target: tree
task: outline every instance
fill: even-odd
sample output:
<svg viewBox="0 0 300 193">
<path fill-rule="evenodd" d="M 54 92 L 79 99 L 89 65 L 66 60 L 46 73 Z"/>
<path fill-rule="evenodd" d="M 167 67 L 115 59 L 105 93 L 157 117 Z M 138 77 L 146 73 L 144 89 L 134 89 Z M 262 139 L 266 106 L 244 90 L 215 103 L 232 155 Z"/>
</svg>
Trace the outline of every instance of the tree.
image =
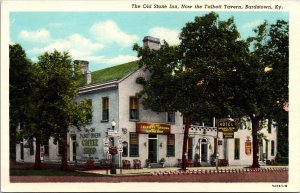
<svg viewBox="0 0 300 193">
<path fill-rule="evenodd" d="M 9 45 L 9 58 L 10 62 L 9 75 L 9 114 L 10 136 L 10 159 L 15 161 L 16 157 L 16 144 L 19 140 L 17 136 L 17 127 L 19 126 L 20 130 L 24 130 L 26 125 L 27 120 L 28 108 L 31 93 L 32 89 L 32 65 L 31 60 L 27 59 L 26 54 L 22 47 L 18 43 L 13 45 Z"/>
<path fill-rule="evenodd" d="M 160 50 L 151 50 L 147 48 L 141 48 L 136 45 L 133 48 L 138 52 L 138 56 L 142 56 L 141 63 L 150 73 L 150 78 L 138 81 L 144 86 L 140 96 L 145 107 L 150 108 L 155 111 L 178 111 L 185 115 L 186 120 L 183 143 L 182 160 L 182 170 L 186 169 L 186 159 L 188 131 L 191 122 L 207 119 L 213 116 L 220 118 L 229 116 L 238 118 L 245 117 L 249 117 L 252 123 L 253 153 L 253 160 L 252 167 L 259 167 L 258 158 L 258 134 L 260 122 L 270 117 L 277 107 L 274 101 L 274 92 L 279 89 L 273 83 L 274 75 L 264 70 L 271 65 L 269 61 L 262 62 L 261 54 L 266 54 L 270 57 L 275 54 L 272 50 L 274 45 L 279 45 L 281 41 L 273 41 L 274 44 L 262 44 L 261 38 L 261 34 L 267 34 L 269 37 L 274 36 L 275 39 L 287 37 L 285 30 L 279 28 L 285 25 L 279 25 L 268 32 L 265 27 L 261 26 L 258 28 L 259 32 L 256 38 L 245 40 L 241 39 L 233 18 L 231 18 L 226 21 L 220 21 L 218 14 L 212 12 L 201 17 L 196 17 L 194 22 L 189 22 L 182 28 L 180 36 L 181 41 L 179 46 L 170 46 L 165 42 Z M 285 96 L 287 90 L 280 88 L 280 94 L 276 95 L 280 97 Z M 286 63 L 287 55 L 281 57 L 282 53 L 278 52 L 278 57 L 282 59 Z M 276 72 L 286 73 L 287 71 L 281 68 Z M 282 32 L 282 34 L 277 36 L 275 32 Z M 274 64 L 279 61 L 273 60 Z M 286 46 L 277 46 L 281 48 Z"/>
<path fill-rule="evenodd" d="M 160 50 L 151 50 L 148 48 L 141 48 L 135 45 L 134 48 L 142 58 L 141 63 L 151 74 L 149 80 L 140 81 L 144 86 L 143 90 L 140 94 L 144 106 L 155 111 L 180 111 L 186 118 L 184 134 L 182 157 L 182 169 L 186 171 L 187 140 L 191 122 L 202 120 L 207 120 L 215 116 L 223 117 L 238 111 L 239 107 L 233 110 L 231 98 L 235 96 L 235 87 L 231 88 L 231 83 L 235 81 L 232 77 L 236 74 L 236 70 L 239 65 L 243 65 L 248 50 L 246 42 L 239 40 L 239 35 L 232 17 L 226 21 L 219 21 L 219 16 L 215 13 L 210 13 L 201 17 L 196 17 L 194 21 L 187 23 L 181 32 L 180 37 L 181 42 L 179 46 L 169 46 L 165 41 Z"/>
<path fill-rule="evenodd" d="M 289 26 L 287 22 L 283 20 L 277 20 L 276 23 L 270 25 L 267 21 L 258 26 L 254 31 L 256 32 L 256 36 L 249 39 L 253 45 L 253 49 L 252 56 L 256 58 L 257 63 L 261 63 L 267 73 L 266 73 L 270 81 L 269 83 L 271 96 L 271 108 L 269 114 L 269 118 L 273 118 L 276 122 L 278 127 L 278 141 L 281 145 L 278 150 L 282 155 L 288 156 L 288 144 L 287 140 L 288 136 L 288 112 L 284 111 L 283 106 L 287 103 L 288 105 L 289 77 L 289 32 Z"/>
<path fill-rule="evenodd" d="M 77 77 L 75 68 L 72 64 L 72 60 L 68 53 L 61 53 L 55 50 L 52 54 L 47 52 L 40 56 L 37 64 L 35 64 L 35 78 L 37 86 L 34 99 L 35 109 L 32 114 L 31 119 L 32 128 L 31 132 L 34 133 L 36 141 L 36 152 L 35 167 L 40 169 L 40 149 L 41 141 L 48 141 L 51 136 L 56 141 L 63 144 L 62 169 L 67 171 L 67 133 L 69 128 L 73 126 L 80 128 L 86 121 L 88 111 L 85 110 L 88 104 L 87 101 L 83 101 L 78 104 L 73 100 L 77 94 L 77 82 L 75 77 Z"/>
</svg>

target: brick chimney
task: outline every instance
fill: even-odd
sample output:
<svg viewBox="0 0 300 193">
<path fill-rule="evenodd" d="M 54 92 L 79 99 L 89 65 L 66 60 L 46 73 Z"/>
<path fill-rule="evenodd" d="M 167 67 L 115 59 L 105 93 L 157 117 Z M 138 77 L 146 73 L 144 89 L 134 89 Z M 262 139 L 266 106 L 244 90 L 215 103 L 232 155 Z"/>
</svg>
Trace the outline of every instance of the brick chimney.
<svg viewBox="0 0 300 193">
<path fill-rule="evenodd" d="M 85 84 L 87 85 L 91 83 L 92 81 L 91 71 L 89 71 L 89 62 L 84 60 L 75 60 L 74 63 L 77 64 L 77 67 L 80 68 L 81 74 L 84 75 L 85 80 Z"/>
<path fill-rule="evenodd" d="M 144 48 L 147 47 L 150 49 L 157 50 L 159 50 L 161 46 L 160 43 L 160 39 L 158 38 L 153 37 L 149 36 L 145 36 L 143 40 L 143 44 Z"/>
</svg>

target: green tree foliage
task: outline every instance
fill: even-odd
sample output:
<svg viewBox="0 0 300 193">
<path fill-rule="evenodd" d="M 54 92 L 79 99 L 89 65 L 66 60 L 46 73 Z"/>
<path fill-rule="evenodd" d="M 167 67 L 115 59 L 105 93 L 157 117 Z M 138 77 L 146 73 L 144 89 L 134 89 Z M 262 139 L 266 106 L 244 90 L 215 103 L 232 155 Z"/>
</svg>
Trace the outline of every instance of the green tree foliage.
<svg viewBox="0 0 300 193">
<path fill-rule="evenodd" d="M 10 63 L 9 70 L 9 104 L 10 102 L 9 111 L 9 115 L 10 137 L 10 159 L 15 160 L 16 152 L 16 144 L 20 139 L 17 134 L 17 127 L 19 126 L 21 130 L 24 130 L 26 123 L 27 125 L 28 119 L 27 115 L 29 109 L 28 109 L 31 93 L 33 79 L 32 81 L 32 65 L 31 61 L 27 59 L 26 54 L 22 47 L 18 43 L 13 45 L 9 45 L 9 59 Z"/>
<path fill-rule="evenodd" d="M 75 96 L 78 94 L 77 87 L 77 68 L 72 63 L 70 55 L 66 52 L 62 53 L 55 51 L 51 53 L 46 52 L 38 58 L 39 60 L 35 67 L 35 74 L 37 83 L 36 98 L 36 105 L 37 109 L 36 112 L 39 116 L 33 121 L 37 125 L 36 130 L 36 142 L 41 137 L 44 141 L 49 139 L 50 136 L 54 137 L 54 140 L 63 143 L 62 169 L 67 170 L 67 135 L 68 129 L 72 126 L 79 128 L 85 123 L 87 122 L 87 118 L 86 114 L 90 112 L 85 109 L 91 109 L 88 105 L 88 101 L 83 101 L 77 104 L 74 100 Z M 40 162 L 39 158 L 36 158 L 36 163 Z M 38 148 L 35 154 L 38 154 Z"/>
<path fill-rule="evenodd" d="M 289 98 L 288 94 L 289 88 L 289 83 L 288 79 L 289 75 L 288 70 L 289 72 L 289 26 L 287 22 L 283 20 L 278 20 L 277 22 L 271 25 L 266 21 L 255 29 L 256 35 L 255 37 L 249 38 L 253 46 L 252 57 L 256 59 L 256 63 L 260 63 L 262 67 L 265 67 L 266 75 L 269 80 L 269 87 L 268 91 L 270 96 L 270 107 L 268 114 L 269 118 L 275 119 L 278 127 L 278 141 L 281 145 L 279 146 L 278 150 L 283 156 L 288 156 L 288 113 L 282 107 L 287 103 Z"/>
<path fill-rule="evenodd" d="M 281 41 L 272 41 L 272 44 L 261 40 L 260 34 L 267 35 L 266 40 L 273 39 L 284 38 L 288 37 L 287 31 L 281 28 L 285 25 L 278 24 L 269 31 L 263 25 L 258 27 L 259 32 L 255 38 L 246 40 L 241 39 L 233 18 L 221 22 L 217 13 L 210 13 L 201 17 L 196 17 L 194 21 L 186 24 L 182 29 L 180 36 L 181 42 L 179 46 L 169 46 L 165 41 L 160 50 L 151 50 L 148 48 L 142 48 L 135 45 L 134 50 L 138 51 L 138 56 L 142 56 L 141 65 L 150 72 L 150 78 L 138 81 L 144 85 L 144 89 L 140 94 L 144 106 L 155 111 L 178 111 L 185 115 L 187 119 L 185 127 L 184 138 L 183 142 L 182 169 L 186 170 L 185 161 L 186 157 L 184 155 L 187 150 L 187 142 L 188 130 L 190 122 L 208 119 L 214 116 L 221 118 L 229 116 L 240 118 L 246 116 L 250 118 L 252 122 L 253 152 L 253 162 L 252 167 L 259 167 L 257 154 L 258 150 L 258 133 L 260 122 L 266 118 L 270 118 L 276 108 L 276 102 L 274 102 L 274 91 L 279 90 L 284 91 L 278 93 L 276 101 L 285 96 L 287 90 L 274 86 L 273 82 L 278 73 L 283 73 L 287 73 L 283 66 L 278 67 L 277 73 L 273 75 L 265 71 L 265 68 L 270 66 L 270 61 L 263 58 L 262 54 L 271 58 L 276 54 L 287 64 L 288 49 L 286 53 L 280 53 L 280 49 L 288 44 L 283 43 L 284 46 L 279 46 Z M 273 60 L 272 67 L 277 63 L 279 61 Z M 274 52 L 275 45 L 279 48 Z M 274 35 L 281 32 L 281 35 Z M 284 74 L 284 78 L 289 75 Z"/>
<path fill-rule="evenodd" d="M 214 116 L 223 117 L 241 110 L 237 107 L 233 106 L 232 100 L 235 96 L 237 88 L 230 85 L 237 80 L 237 70 L 239 66 L 244 64 L 248 49 L 246 42 L 239 40 L 239 35 L 232 17 L 226 21 L 220 21 L 219 16 L 215 13 L 210 13 L 202 17 L 196 17 L 194 21 L 186 24 L 182 29 L 180 36 L 181 42 L 179 46 L 169 46 L 165 41 L 160 50 L 151 50 L 148 48 L 141 48 L 136 45 L 133 47 L 138 52 L 138 56 L 142 56 L 141 64 L 150 72 L 150 79 L 143 81 L 144 87 L 143 91 L 140 93 L 143 97 L 142 102 L 146 108 L 150 108 L 155 111 L 179 111 L 185 116 L 186 120 L 183 143 L 182 166 L 182 170 L 186 169 L 186 159 L 188 131 L 190 127 L 190 123 L 202 120 L 209 120 Z"/>
</svg>

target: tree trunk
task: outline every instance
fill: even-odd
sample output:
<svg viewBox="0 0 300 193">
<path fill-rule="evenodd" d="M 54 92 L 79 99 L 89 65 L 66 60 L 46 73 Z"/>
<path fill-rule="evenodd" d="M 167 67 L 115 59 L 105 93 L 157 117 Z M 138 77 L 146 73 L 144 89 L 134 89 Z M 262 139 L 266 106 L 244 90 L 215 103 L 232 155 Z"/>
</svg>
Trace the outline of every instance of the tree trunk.
<svg viewBox="0 0 300 193">
<path fill-rule="evenodd" d="M 188 151 L 187 150 L 187 146 L 189 131 L 191 123 L 190 122 L 190 114 L 188 113 L 185 114 L 186 119 L 184 133 L 183 145 L 182 156 L 182 160 L 181 169 L 185 171 L 186 169 L 186 163 Z"/>
<path fill-rule="evenodd" d="M 35 161 L 35 169 L 41 169 L 41 161 L 40 157 L 41 153 L 40 149 L 41 145 L 41 136 L 38 132 L 35 136 L 36 140 L 36 144 L 35 142 L 36 146 Z"/>
<path fill-rule="evenodd" d="M 62 170 L 66 171 L 67 169 L 68 171 L 67 156 L 67 137 L 68 135 L 66 131 L 64 134 L 63 145 L 63 149 L 62 164 Z"/>
<path fill-rule="evenodd" d="M 260 166 L 258 162 L 258 136 L 259 122 L 260 119 L 257 117 L 252 116 L 251 118 L 252 124 L 252 130 L 253 146 L 253 162 L 251 167 L 254 168 L 259 168 Z"/>
</svg>

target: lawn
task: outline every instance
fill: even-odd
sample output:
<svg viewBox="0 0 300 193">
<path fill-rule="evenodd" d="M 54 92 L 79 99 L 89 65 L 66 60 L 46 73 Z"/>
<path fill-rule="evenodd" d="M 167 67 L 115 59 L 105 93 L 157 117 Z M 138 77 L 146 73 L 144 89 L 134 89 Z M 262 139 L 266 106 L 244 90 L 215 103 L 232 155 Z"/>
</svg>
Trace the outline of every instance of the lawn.
<svg viewBox="0 0 300 193">
<path fill-rule="evenodd" d="M 10 176 L 83 176 L 96 177 L 100 177 L 104 175 L 92 173 L 88 173 L 76 171 L 66 171 L 51 169 L 43 169 L 39 170 L 29 169 L 11 169 L 10 172 Z"/>
</svg>

